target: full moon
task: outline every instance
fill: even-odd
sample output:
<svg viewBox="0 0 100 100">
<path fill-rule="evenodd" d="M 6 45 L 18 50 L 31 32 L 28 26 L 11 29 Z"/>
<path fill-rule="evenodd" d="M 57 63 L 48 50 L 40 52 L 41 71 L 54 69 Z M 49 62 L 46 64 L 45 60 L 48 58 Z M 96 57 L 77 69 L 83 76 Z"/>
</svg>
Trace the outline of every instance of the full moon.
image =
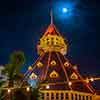
<svg viewBox="0 0 100 100">
<path fill-rule="evenodd" d="M 63 13 L 69 12 L 68 11 L 68 9 L 66 8 L 64 8 L 62 9 Z"/>
</svg>

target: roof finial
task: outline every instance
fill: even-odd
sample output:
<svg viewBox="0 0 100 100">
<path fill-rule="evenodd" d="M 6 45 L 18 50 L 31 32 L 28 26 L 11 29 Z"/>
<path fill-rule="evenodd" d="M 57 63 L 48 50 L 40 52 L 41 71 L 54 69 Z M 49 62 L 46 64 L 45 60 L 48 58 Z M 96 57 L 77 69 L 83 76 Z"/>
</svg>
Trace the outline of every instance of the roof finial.
<svg viewBox="0 0 100 100">
<path fill-rule="evenodd" d="M 50 0 L 50 14 L 51 20 L 51 24 L 53 24 L 53 17 L 52 6 L 52 0 Z"/>
<path fill-rule="evenodd" d="M 51 24 L 53 24 L 53 13 L 51 8 L 50 14 L 51 20 Z"/>
</svg>

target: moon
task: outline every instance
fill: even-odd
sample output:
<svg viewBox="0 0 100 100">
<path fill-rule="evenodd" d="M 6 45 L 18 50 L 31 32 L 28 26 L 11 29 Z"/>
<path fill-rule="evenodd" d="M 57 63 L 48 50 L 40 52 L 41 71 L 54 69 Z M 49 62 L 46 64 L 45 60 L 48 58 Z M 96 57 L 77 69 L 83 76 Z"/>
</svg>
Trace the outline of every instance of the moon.
<svg viewBox="0 0 100 100">
<path fill-rule="evenodd" d="M 66 8 L 62 8 L 62 12 L 65 13 L 69 12 L 68 11 L 68 9 Z"/>
</svg>

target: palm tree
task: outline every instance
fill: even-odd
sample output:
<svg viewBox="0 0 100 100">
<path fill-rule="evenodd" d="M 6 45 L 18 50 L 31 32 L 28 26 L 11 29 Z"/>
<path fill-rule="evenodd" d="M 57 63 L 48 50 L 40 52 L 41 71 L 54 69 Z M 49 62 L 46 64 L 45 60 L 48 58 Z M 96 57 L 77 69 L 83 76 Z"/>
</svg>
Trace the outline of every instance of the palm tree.
<svg viewBox="0 0 100 100">
<path fill-rule="evenodd" d="M 3 87 L 1 86 L 9 88 L 10 87 L 14 87 L 14 83 L 21 79 L 22 79 L 22 74 L 21 76 L 20 71 L 22 66 L 25 62 L 25 56 L 23 52 L 21 51 L 16 51 L 14 52 L 10 55 L 8 64 L 6 64 L 4 70 L 3 69 L 2 73 L 7 76 L 7 80 L 3 82 L 0 82 L 0 87 Z M 4 92 L 0 90 L 1 91 L 0 93 L 2 96 L 2 92 Z M 0 100 L 1 100 L 1 99 L 3 96 L 2 97 L 0 96 L 1 97 Z"/>
<path fill-rule="evenodd" d="M 20 73 L 19 75 L 21 68 L 21 67 L 25 62 L 25 56 L 23 52 L 21 51 L 16 51 L 14 52 L 10 55 L 10 59 L 8 64 L 5 65 L 5 70 L 4 68 L 3 73 L 7 75 L 8 79 L 8 87 L 13 87 L 14 83 L 14 80 L 15 82 L 18 77 L 19 77 Z"/>
</svg>

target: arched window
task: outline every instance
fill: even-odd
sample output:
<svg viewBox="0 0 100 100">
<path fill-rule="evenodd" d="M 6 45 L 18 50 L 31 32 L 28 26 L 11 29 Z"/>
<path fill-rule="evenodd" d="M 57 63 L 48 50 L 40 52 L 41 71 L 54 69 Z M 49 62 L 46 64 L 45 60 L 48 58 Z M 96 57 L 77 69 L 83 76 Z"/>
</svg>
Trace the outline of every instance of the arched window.
<svg viewBox="0 0 100 100">
<path fill-rule="evenodd" d="M 77 100 L 77 94 L 75 94 L 75 100 Z"/>
<path fill-rule="evenodd" d="M 92 100 L 92 96 L 90 96 L 90 100 Z"/>
<path fill-rule="evenodd" d="M 65 99 L 64 98 L 64 94 L 62 92 L 61 94 L 61 100 Z"/>
<path fill-rule="evenodd" d="M 81 100 L 81 95 L 79 95 L 79 100 Z"/>
<path fill-rule="evenodd" d="M 88 96 L 86 96 L 86 100 L 88 100 Z"/>
<path fill-rule="evenodd" d="M 73 94 L 71 94 L 71 100 L 75 99 L 73 98 Z"/>
<path fill-rule="evenodd" d="M 44 100 L 44 93 L 41 93 L 41 99 Z"/>
<path fill-rule="evenodd" d="M 68 93 L 65 94 L 66 98 L 65 96 L 66 100 L 69 100 Z"/>
<path fill-rule="evenodd" d="M 46 96 L 46 100 L 49 100 L 49 93 L 47 93 Z"/>
<path fill-rule="evenodd" d="M 56 100 L 60 99 L 59 98 L 59 93 L 56 93 Z"/>
<path fill-rule="evenodd" d="M 51 93 L 51 100 L 54 100 L 54 93 Z"/>
<path fill-rule="evenodd" d="M 85 97 L 83 95 L 83 100 L 85 100 Z"/>
</svg>

